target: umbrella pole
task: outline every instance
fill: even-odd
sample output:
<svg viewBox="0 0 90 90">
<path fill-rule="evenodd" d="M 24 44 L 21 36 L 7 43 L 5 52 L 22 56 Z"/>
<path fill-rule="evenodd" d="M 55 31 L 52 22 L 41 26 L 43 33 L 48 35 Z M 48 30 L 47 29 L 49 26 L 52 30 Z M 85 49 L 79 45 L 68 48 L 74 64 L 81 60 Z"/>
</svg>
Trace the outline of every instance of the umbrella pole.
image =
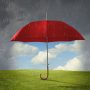
<svg viewBox="0 0 90 90">
<path fill-rule="evenodd" d="M 47 50 L 47 78 L 48 80 L 49 72 L 49 68 L 48 64 L 49 66 L 48 61 L 48 42 L 46 42 L 47 46 L 46 44 Z"/>
<path fill-rule="evenodd" d="M 46 62 L 47 66 L 47 75 L 46 73 L 47 76 L 46 77 L 42 77 L 42 74 L 40 74 L 40 78 L 43 80 L 47 80 L 49 76 L 49 68 L 48 64 L 49 66 L 48 61 L 48 42 L 46 42 L 47 54 L 47 64 Z"/>
</svg>

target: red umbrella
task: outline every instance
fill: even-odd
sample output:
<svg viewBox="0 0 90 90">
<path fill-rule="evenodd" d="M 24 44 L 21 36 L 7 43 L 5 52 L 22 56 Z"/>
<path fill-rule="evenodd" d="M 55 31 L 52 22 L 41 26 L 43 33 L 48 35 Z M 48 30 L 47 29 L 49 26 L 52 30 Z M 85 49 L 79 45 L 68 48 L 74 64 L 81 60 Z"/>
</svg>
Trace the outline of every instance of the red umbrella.
<svg viewBox="0 0 90 90">
<path fill-rule="evenodd" d="M 84 40 L 83 36 L 74 28 L 64 22 L 60 21 L 46 20 L 41 20 L 43 21 L 39 21 L 31 22 L 19 30 L 11 39 L 11 41 L 15 41 L 28 42 L 46 42 L 47 48 L 47 77 L 43 78 L 41 75 L 40 73 L 40 75 L 41 79 L 45 79 L 44 80 L 48 79 L 49 72 L 48 61 L 48 42 L 64 41 L 69 41 L 80 40 Z"/>
</svg>

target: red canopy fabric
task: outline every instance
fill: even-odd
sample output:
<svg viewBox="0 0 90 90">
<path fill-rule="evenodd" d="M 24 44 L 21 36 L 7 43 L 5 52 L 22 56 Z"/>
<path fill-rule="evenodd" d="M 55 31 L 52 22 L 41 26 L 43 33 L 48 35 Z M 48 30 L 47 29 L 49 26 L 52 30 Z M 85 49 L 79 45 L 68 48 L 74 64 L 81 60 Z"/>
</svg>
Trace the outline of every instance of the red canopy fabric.
<svg viewBox="0 0 90 90">
<path fill-rule="evenodd" d="M 74 28 L 64 22 L 60 21 L 44 20 L 40 21 L 38 21 L 32 22 L 28 24 L 19 30 L 11 39 L 11 41 L 15 41 L 28 42 L 49 42 L 64 41 L 69 41 L 80 40 L 84 40 L 83 36 Z"/>
</svg>

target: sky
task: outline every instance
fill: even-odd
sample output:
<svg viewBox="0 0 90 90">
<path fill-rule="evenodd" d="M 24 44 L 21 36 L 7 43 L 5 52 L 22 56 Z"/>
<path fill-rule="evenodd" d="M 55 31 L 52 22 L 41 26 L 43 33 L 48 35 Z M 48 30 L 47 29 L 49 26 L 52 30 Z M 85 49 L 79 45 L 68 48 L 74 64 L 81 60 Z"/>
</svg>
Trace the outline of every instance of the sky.
<svg viewBox="0 0 90 90">
<path fill-rule="evenodd" d="M 85 39 L 84 41 L 64 42 L 57 42 L 49 43 L 49 68 L 53 70 L 73 70 L 78 71 L 76 70 L 83 71 L 89 71 L 90 69 L 90 54 L 89 56 L 90 50 L 90 7 L 89 2 L 90 4 L 90 0 L 45 0 L 0 0 L 0 68 L 1 70 L 14 69 L 46 69 L 46 43 L 35 43 L 29 42 L 31 43 L 15 42 L 11 42 L 10 40 L 13 35 L 22 27 L 30 22 L 38 20 L 42 20 L 46 19 L 46 11 L 47 13 L 47 19 L 50 20 L 58 20 L 63 21 L 67 23 L 75 28 L 83 35 Z"/>
</svg>

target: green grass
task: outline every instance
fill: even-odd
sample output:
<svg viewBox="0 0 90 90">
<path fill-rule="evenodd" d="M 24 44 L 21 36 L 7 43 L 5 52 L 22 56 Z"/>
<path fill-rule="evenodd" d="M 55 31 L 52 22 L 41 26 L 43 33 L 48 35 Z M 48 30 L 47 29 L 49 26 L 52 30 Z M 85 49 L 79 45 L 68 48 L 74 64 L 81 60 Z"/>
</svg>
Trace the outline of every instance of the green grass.
<svg viewBox="0 0 90 90">
<path fill-rule="evenodd" d="M 41 73 L 46 71 L 40 70 L 0 70 L 0 90 L 90 90 L 90 72 L 86 72 L 70 71 L 50 71 L 49 79 L 47 80 L 41 80 L 39 76 L 40 72 Z"/>
</svg>

